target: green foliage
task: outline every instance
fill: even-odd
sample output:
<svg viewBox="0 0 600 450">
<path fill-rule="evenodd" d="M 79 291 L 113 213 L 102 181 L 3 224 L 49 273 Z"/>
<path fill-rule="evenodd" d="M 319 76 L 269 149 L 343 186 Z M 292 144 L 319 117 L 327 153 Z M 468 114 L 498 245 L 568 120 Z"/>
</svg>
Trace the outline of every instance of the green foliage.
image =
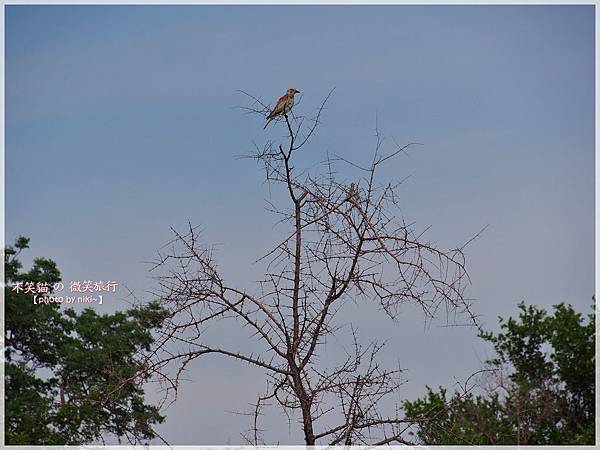
<svg viewBox="0 0 600 450">
<path fill-rule="evenodd" d="M 152 329 L 159 326 L 165 314 L 155 302 L 144 307 L 108 315 L 98 314 L 90 308 L 78 313 L 71 309 L 64 310 L 57 304 L 35 305 L 31 294 L 15 291 L 8 285 L 5 289 L 6 304 L 5 309 L 5 397 L 6 443 L 13 445 L 71 445 L 94 442 L 109 434 L 135 442 L 156 437 L 152 426 L 164 420 L 156 407 L 145 404 L 140 378 L 134 376 L 142 366 L 136 355 L 149 348 L 153 341 Z M 50 286 L 60 280 L 60 273 L 53 261 L 43 258 L 36 258 L 30 271 L 21 273 L 22 265 L 16 256 L 29 246 L 29 239 L 20 236 L 14 246 L 5 249 L 5 269 L 7 285 L 20 281 L 47 282 Z"/>
<path fill-rule="evenodd" d="M 510 426 L 502 420 L 502 405 L 497 395 L 487 396 L 476 396 L 470 393 L 463 396 L 454 395 L 449 401 L 446 395 L 447 391 L 441 387 L 439 392 L 434 392 L 428 387 L 427 397 L 411 402 L 404 402 L 405 413 L 408 418 L 421 418 L 418 435 L 421 441 L 438 445 L 484 445 L 494 442 L 498 444 L 506 444 L 503 438 L 510 434 Z"/>
<path fill-rule="evenodd" d="M 461 393 L 457 391 L 448 401 L 445 388 L 435 392 L 428 387 L 427 397 L 404 403 L 406 417 L 418 421 L 416 436 L 421 442 L 431 445 L 558 445 L 593 445 L 595 437 L 594 413 L 595 389 L 595 307 L 586 320 L 569 305 L 555 305 L 552 316 L 541 309 L 521 303 L 519 318 L 500 319 L 501 333 L 484 332 L 479 336 L 494 345 L 497 357 L 487 362 L 485 388 L 479 396 L 470 391 Z"/>
</svg>

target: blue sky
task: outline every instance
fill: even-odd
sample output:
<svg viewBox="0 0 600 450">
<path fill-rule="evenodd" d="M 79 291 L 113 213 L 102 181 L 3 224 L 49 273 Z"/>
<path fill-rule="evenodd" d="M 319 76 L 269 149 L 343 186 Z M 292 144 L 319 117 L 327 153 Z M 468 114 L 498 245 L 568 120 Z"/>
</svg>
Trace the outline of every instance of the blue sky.
<svg viewBox="0 0 600 450">
<path fill-rule="evenodd" d="M 169 226 L 182 227 L 188 220 L 203 227 L 206 241 L 219 243 L 219 261 L 227 276 L 245 286 L 258 277 L 258 269 L 250 264 L 272 240 L 274 218 L 263 209 L 269 193 L 261 172 L 252 162 L 236 158 L 252 149 L 252 143 L 283 135 L 277 126 L 262 130 L 262 121 L 235 108 L 248 103 L 236 90 L 245 90 L 271 103 L 290 86 L 303 91 L 297 110 L 309 114 L 335 86 L 321 129 L 298 163 L 308 166 L 333 152 L 358 162 L 367 160 L 373 151 L 375 116 L 387 143 L 423 142 L 388 166 L 383 176 L 398 179 L 411 175 L 401 189 L 402 212 L 440 246 L 456 247 L 489 223 L 487 231 L 469 247 L 467 255 L 476 310 L 489 328 L 494 328 L 497 315 L 515 314 L 518 300 L 547 307 L 565 300 L 586 311 L 594 291 L 594 6 L 387 6 L 383 7 L 199 6 L 41 6 L 10 6 L 6 7 L 6 242 L 21 234 L 31 237 L 31 255 L 55 258 L 66 280 L 112 279 L 135 290 L 142 298 L 153 285 L 145 264 L 170 237 Z M 263 385 L 261 374 L 215 359 L 195 364 L 184 398 L 169 409 L 162 431 L 171 444 L 237 442 L 247 426 L 246 418 L 227 413 L 251 402 Z M 471 329 L 424 327 L 416 311 L 407 310 L 399 325 L 384 323 L 376 315 L 352 313 L 366 334 L 380 332 L 391 341 L 390 358 L 399 358 L 409 370 L 405 396 L 410 398 L 424 391 L 424 384 L 447 385 L 477 369 L 486 352 Z M 270 437 L 283 443 L 298 443 L 285 426 Z M 119 294 L 105 304 L 106 313 L 126 305 Z M 221 338 L 237 338 L 225 329 Z"/>
</svg>

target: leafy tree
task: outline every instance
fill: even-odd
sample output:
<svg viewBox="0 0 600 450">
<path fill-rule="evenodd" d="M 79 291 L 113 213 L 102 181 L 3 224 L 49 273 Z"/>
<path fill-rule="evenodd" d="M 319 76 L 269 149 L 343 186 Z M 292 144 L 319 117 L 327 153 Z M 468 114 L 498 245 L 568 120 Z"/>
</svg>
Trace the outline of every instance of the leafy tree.
<svg viewBox="0 0 600 450">
<path fill-rule="evenodd" d="M 13 246 L 5 249 L 5 269 L 7 285 L 5 289 L 5 393 L 6 443 L 13 445 L 71 445 L 99 441 L 110 433 L 134 443 L 157 436 L 151 426 L 164 420 L 156 407 L 145 404 L 139 376 L 136 382 L 131 381 L 140 368 L 138 353 L 149 349 L 153 341 L 151 332 L 163 320 L 164 312 L 155 304 L 110 315 L 102 315 L 89 308 L 80 313 L 70 309 L 63 309 L 56 303 L 34 304 L 32 294 L 14 290 L 11 285 L 20 282 L 48 283 L 50 296 L 53 284 L 60 281 L 60 272 L 53 261 L 43 258 L 36 258 L 31 269 L 24 273 L 17 255 L 29 246 L 29 239 L 20 236 Z"/>
<path fill-rule="evenodd" d="M 484 332 L 479 336 L 494 345 L 496 357 L 488 362 L 480 381 L 481 394 L 476 394 L 470 389 L 455 393 L 447 400 L 447 390 L 441 388 L 436 392 L 429 388 L 426 397 L 403 403 L 407 418 L 416 419 L 419 424 L 415 434 L 424 443 L 432 445 L 470 444 L 491 445 L 585 445 L 594 444 L 595 435 L 594 414 L 595 388 L 595 312 L 590 313 L 586 320 L 569 305 L 561 304 L 554 306 L 552 316 L 542 309 L 521 303 L 519 318 L 500 319 L 501 333 Z"/>
</svg>

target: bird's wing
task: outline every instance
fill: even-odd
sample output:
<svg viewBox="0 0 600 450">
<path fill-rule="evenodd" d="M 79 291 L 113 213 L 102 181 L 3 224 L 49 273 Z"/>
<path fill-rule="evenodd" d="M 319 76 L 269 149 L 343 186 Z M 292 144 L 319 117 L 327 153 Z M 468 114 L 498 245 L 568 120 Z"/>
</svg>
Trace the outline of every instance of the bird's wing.
<svg viewBox="0 0 600 450">
<path fill-rule="evenodd" d="M 268 119 L 274 117 L 282 112 L 286 103 L 288 98 L 286 94 L 281 97 L 277 101 L 276 105 L 267 118 Z"/>
<path fill-rule="evenodd" d="M 288 96 L 289 95 L 285 94 L 279 98 L 277 102 L 276 108 L 281 107 L 285 104 L 288 98 Z"/>
</svg>

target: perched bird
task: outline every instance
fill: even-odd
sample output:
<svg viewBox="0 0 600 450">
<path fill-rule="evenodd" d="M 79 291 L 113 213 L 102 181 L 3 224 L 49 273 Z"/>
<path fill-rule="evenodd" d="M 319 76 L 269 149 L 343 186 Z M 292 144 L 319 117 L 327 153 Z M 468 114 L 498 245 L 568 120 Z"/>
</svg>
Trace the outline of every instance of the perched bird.
<svg viewBox="0 0 600 450">
<path fill-rule="evenodd" d="M 279 98 L 274 108 L 267 117 L 267 122 L 263 128 L 264 130 L 271 120 L 278 116 L 289 113 L 294 104 L 294 94 L 301 92 L 293 88 L 289 88 L 283 96 Z"/>
</svg>

